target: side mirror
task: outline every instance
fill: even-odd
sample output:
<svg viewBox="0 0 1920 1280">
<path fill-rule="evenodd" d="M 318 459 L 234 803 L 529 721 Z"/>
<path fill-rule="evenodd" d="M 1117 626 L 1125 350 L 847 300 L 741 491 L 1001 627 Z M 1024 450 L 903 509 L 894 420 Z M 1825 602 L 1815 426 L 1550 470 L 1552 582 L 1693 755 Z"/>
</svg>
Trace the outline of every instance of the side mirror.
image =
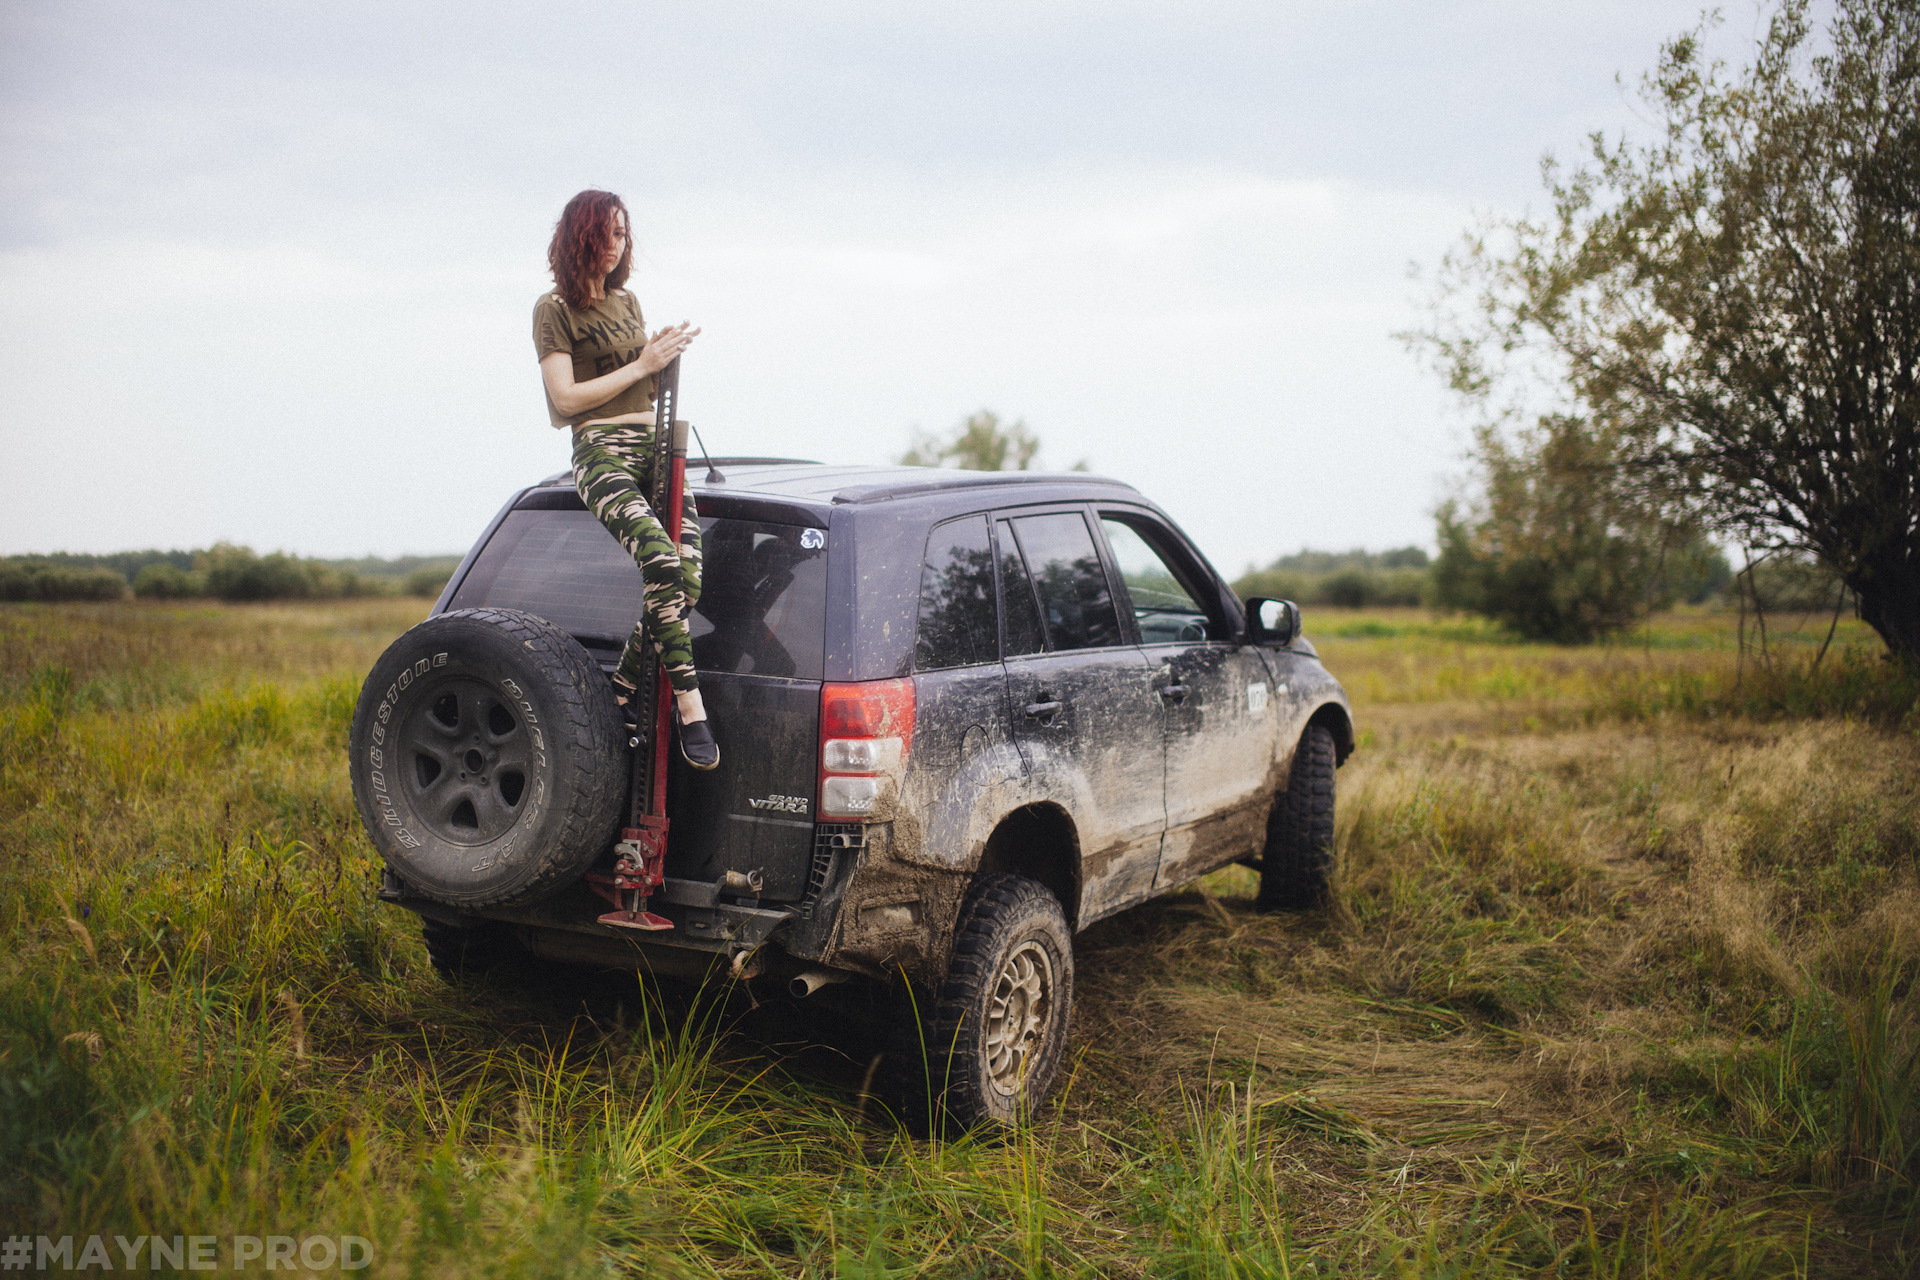
<svg viewBox="0 0 1920 1280">
<path fill-rule="evenodd" d="M 1247 602 L 1248 640 L 1254 644 L 1271 647 L 1287 647 L 1301 633 L 1301 616 L 1298 606 L 1291 601 L 1260 597 L 1252 597 Z"/>
</svg>

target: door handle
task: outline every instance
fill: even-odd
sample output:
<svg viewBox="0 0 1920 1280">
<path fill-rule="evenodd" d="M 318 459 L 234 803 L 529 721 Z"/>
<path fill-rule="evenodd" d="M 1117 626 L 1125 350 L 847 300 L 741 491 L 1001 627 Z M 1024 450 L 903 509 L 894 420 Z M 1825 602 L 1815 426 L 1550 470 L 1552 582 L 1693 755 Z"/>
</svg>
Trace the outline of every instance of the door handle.
<svg viewBox="0 0 1920 1280">
<path fill-rule="evenodd" d="M 1183 703 L 1190 692 L 1190 688 L 1182 684 L 1170 684 L 1159 689 L 1160 696 L 1176 703 Z"/>
<path fill-rule="evenodd" d="M 1063 708 L 1063 703 L 1058 700 L 1029 703 L 1023 709 L 1024 713 L 1028 718 L 1041 719 L 1047 719 L 1058 714 Z"/>
</svg>

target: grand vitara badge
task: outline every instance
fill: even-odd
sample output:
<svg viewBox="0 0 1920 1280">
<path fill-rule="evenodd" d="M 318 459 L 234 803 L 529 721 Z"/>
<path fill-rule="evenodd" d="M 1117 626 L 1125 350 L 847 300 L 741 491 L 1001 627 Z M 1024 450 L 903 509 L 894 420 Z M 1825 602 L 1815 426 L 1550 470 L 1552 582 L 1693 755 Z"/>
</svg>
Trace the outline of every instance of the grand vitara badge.
<svg viewBox="0 0 1920 1280">
<path fill-rule="evenodd" d="M 809 810 L 809 800 L 804 797 L 775 794 L 762 798 L 750 798 L 749 803 L 755 810 L 769 810 L 779 812 L 806 814 Z"/>
</svg>

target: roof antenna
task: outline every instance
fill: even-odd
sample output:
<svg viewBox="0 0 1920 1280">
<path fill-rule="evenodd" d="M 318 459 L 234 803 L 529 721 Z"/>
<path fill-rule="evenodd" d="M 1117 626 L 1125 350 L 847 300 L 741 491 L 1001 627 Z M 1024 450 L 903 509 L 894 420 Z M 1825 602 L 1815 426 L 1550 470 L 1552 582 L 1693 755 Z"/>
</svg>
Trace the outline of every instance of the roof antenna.
<svg viewBox="0 0 1920 1280">
<path fill-rule="evenodd" d="M 707 463 L 708 469 L 704 483 L 712 485 L 726 483 L 726 477 L 713 463 L 700 436 L 697 428 L 689 421 L 687 424 L 700 446 L 703 459 Z"/>
</svg>

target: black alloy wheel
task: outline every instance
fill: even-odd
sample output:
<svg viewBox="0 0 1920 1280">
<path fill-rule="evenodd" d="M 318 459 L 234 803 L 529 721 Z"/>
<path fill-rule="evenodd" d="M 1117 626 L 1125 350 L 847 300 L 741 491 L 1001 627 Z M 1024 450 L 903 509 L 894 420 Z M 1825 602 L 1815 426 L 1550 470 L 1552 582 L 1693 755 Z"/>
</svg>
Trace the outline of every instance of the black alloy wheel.
<svg viewBox="0 0 1920 1280">
<path fill-rule="evenodd" d="M 410 703 L 406 720 L 397 726 L 395 735 L 402 753 L 401 784 L 411 795 L 422 826 L 450 844 L 489 844 L 513 827 L 526 794 L 534 737 L 523 715 L 497 687 L 466 676 L 451 676 L 428 685 L 422 695 Z"/>
</svg>

